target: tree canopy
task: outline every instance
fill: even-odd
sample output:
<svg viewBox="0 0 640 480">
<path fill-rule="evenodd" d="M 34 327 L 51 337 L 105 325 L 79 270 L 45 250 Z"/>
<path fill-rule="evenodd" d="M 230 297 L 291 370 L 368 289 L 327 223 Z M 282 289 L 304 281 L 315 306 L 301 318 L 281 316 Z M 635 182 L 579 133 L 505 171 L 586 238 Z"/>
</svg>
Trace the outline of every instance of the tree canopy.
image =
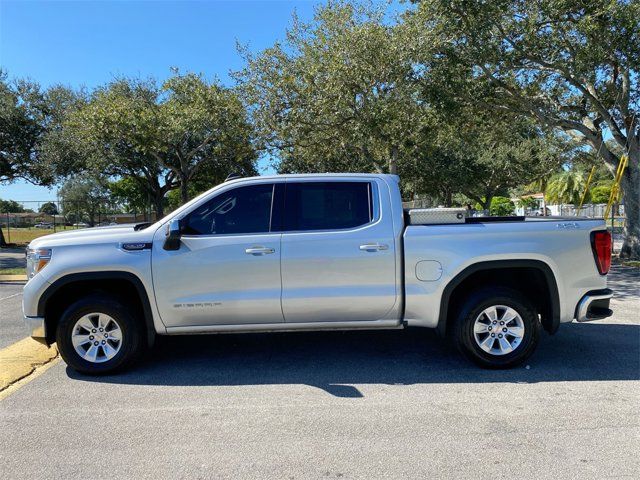
<svg viewBox="0 0 640 480">
<path fill-rule="evenodd" d="M 411 162 L 413 153 L 427 141 L 430 129 L 435 127 L 430 110 L 416 101 L 415 92 L 407 81 L 412 68 L 401 41 L 396 38 L 393 28 L 382 23 L 382 11 L 360 8 L 350 4 L 337 4 L 331 7 L 318 9 L 314 22 L 306 24 L 294 19 L 294 27 L 288 31 L 286 43 L 277 43 L 256 56 L 245 52 L 247 67 L 236 74 L 246 101 L 251 106 L 253 117 L 264 146 L 279 158 L 278 169 L 283 172 L 356 171 L 401 172 L 405 162 Z"/>
<path fill-rule="evenodd" d="M 106 179 L 88 174 L 79 174 L 67 180 L 61 187 L 58 192 L 61 202 L 62 213 L 67 217 L 71 214 L 76 221 L 86 221 L 90 226 L 94 226 L 99 213 L 107 213 L 110 202 Z"/>
<path fill-rule="evenodd" d="M 439 198 L 440 202 L 449 205 L 455 193 L 462 193 L 489 208 L 491 197 L 558 169 L 565 159 L 561 140 L 522 116 L 493 112 L 471 106 L 463 110 L 438 87 L 424 82 L 424 72 L 415 62 L 416 52 L 408 35 L 411 29 L 385 22 L 382 10 L 365 8 L 346 3 L 338 3 L 319 9 L 312 23 L 295 22 L 284 43 L 278 43 L 257 55 L 246 54 L 247 67 L 237 74 L 245 100 L 250 105 L 260 138 L 267 149 L 279 159 L 278 168 L 281 172 L 366 171 L 400 173 L 406 195 L 429 193 Z"/>
<path fill-rule="evenodd" d="M 95 91 L 85 106 L 67 119 L 64 143 L 67 150 L 82 150 L 89 153 L 88 167 L 93 171 L 113 176 L 126 176 L 136 182 L 142 191 L 153 200 L 157 214 L 162 215 L 164 207 L 164 198 L 169 191 L 180 188 L 183 202 L 188 200 L 190 182 L 204 177 L 213 184 L 222 180 L 231 172 L 254 174 L 256 154 L 253 142 L 253 132 L 243 105 L 233 91 L 216 83 L 208 83 L 202 77 L 192 74 L 183 75 L 175 74 L 161 85 L 152 80 L 119 79 Z"/>
<path fill-rule="evenodd" d="M 49 215 L 56 215 L 59 213 L 56 204 L 53 202 L 46 202 L 42 204 L 38 210 L 41 214 L 42 213 Z"/>
<path fill-rule="evenodd" d="M 7 183 L 17 179 L 22 179 L 38 185 L 51 185 L 67 171 L 57 169 L 64 166 L 64 162 L 57 162 L 51 155 L 53 145 L 62 128 L 62 123 L 69 112 L 79 107 L 83 101 L 83 92 L 58 85 L 45 90 L 33 81 L 25 80 L 9 81 L 6 73 L 0 70 L 0 183 Z"/>
<path fill-rule="evenodd" d="M 569 0 L 560 2 L 553 0 L 422 0 L 403 17 L 403 27 L 415 40 L 414 57 L 425 73 L 421 79 L 427 88 L 437 86 L 462 106 L 471 104 L 491 110 L 530 117 L 540 124 L 561 130 L 577 142 L 590 148 L 613 173 L 617 167 L 623 153 L 629 156 L 629 164 L 622 182 L 627 220 L 623 256 L 640 256 L 640 124 L 640 91 L 637 86 L 640 79 L 640 3 L 626 0 Z M 433 77 L 434 72 L 447 78 L 447 84 Z M 613 138 L 614 148 L 608 141 Z"/>
</svg>

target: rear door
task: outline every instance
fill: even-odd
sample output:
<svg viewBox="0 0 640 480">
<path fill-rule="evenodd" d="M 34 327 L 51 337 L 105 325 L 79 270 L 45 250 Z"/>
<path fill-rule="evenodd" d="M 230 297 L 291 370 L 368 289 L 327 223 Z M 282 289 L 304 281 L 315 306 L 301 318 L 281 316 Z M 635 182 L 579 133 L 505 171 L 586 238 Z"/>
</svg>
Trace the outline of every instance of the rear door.
<svg viewBox="0 0 640 480">
<path fill-rule="evenodd" d="M 349 179 L 342 180 L 287 180 L 283 224 L 281 269 L 282 279 L 282 306 L 285 322 L 367 321 L 385 319 L 396 303 L 396 267 L 393 225 L 389 218 L 383 218 L 377 179 Z"/>
</svg>

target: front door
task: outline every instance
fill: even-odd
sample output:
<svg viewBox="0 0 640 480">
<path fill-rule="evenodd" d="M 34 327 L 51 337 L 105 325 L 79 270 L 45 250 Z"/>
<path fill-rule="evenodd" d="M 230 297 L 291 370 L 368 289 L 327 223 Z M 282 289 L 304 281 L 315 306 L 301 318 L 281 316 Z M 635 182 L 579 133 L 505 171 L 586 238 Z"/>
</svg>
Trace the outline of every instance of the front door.
<svg viewBox="0 0 640 480">
<path fill-rule="evenodd" d="M 272 206 L 277 184 L 272 182 L 242 186 L 231 186 L 196 208 L 182 219 L 182 236 L 179 250 L 169 251 L 163 249 L 164 229 L 159 229 L 154 238 L 152 261 L 153 281 L 157 306 L 164 324 L 168 327 L 273 323 L 284 322 L 281 307 L 280 245 L 281 233 L 272 231 Z"/>
</svg>

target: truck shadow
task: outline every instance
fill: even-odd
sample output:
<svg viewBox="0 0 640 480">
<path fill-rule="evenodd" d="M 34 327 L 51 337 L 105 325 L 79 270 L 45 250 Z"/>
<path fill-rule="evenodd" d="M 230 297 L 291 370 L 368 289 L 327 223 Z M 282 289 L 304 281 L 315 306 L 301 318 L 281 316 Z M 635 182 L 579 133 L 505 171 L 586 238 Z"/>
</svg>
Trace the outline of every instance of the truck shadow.
<svg viewBox="0 0 640 480">
<path fill-rule="evenodd" d="M 555 336 L 542 335 L 540 347 L 527 364 L 512 370 L 492 371 L 478 368 L 463 359 L 430 330 L 417 329 L 368 332 L 325 332 L 163 337 L 143 362 L 130 371 L 105 377 L 87 377 L 67 368 L 67 376 L 81 381 L 160 386 L 226 386 L 284 384 L 304 384 L 317 387 L 337 397 L 363 397 L 356 384 L 402 385 L 444 383 L 489 383 L 493 382 L 530 383 L 542 382 L 640 380 L 640 325 L 618 324 L 573 324 L 563 325 Z"/>
</svg>

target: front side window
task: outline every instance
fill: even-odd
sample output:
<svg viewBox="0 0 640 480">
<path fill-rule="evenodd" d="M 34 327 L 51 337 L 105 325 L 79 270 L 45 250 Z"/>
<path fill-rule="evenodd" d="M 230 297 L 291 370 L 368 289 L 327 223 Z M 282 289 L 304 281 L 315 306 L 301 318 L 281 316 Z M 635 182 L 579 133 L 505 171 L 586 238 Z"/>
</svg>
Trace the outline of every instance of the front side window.
<svg viewBox="0 0 640 480">
<path fill-rule="evenodd" d="M 286 184 L 284 230 L 291 231 L 330 230 L 353 228 L 367 224 L 373 220 L 373 208 L 372 191 L 370 182 L 294 182 Z"/>
<path fill-rule="evenodd" d="M 256 233 L 268 233 L 270 229 L 271 210 L 274 184 L 259 184 L 239 187 L 220 194 L 188 214 L 184 219 L 182 228 L 185 235 L 243 234 Z"/>
</svg>

